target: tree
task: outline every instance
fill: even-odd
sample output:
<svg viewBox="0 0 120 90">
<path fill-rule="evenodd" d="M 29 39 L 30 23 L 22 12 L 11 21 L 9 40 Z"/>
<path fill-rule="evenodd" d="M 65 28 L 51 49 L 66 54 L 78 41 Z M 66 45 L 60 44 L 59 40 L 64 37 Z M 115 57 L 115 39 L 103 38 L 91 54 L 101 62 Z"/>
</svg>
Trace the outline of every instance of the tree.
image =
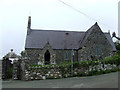
<svg viewBox="0 0 120 90">
<path fill-rule="evenodd" d="M 118 42 L 113 43 L 115 44 L 117 51 L 118 54 L 120 54 L 120 43 Z"/>
<path fill-rule="evenodd" d="M 21 53 L 21 57 L 26 57 L 26 53 L 24 49 L 23 51 L 21 51 L 20 55 Z"/>
<path fill-rule="evenodd" d="M 119 40 L 120 40 L 120 38 L 116 36 L 116 34 L 117 33 L 113 32 L 112 37 L 114 37 Z"/>
</svg>

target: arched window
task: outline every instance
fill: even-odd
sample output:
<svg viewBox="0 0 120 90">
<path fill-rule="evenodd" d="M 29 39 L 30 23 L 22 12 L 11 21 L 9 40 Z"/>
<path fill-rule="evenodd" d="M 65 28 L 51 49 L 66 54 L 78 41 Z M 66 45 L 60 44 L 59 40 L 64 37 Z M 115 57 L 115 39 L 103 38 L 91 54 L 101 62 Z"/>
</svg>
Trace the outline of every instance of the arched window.
<svg viewBox="0 0 120 90">
<path fill-rule="evenodd" d="M 45 53 L 45 57 L 44 55 L 45 59 L 45 64 L 50 64 L 50 52 L 47 50 Z"/>
<path fill-rule="evenodd" d="M 97 56 L 102 54 L 101 48 L 98 46 L 96 46 L 95 52 L 95 56 L 96 54 Z"/>
</svg>

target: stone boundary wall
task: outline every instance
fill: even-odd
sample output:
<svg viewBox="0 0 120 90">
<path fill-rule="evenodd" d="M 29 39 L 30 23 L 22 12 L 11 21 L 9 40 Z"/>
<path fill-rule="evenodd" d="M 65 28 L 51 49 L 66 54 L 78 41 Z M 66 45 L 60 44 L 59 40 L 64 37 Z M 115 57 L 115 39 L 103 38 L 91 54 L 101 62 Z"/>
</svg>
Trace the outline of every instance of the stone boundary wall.
<svg viewBox="0 0 120 90">
<path fill-rule="evenodd" d="M 22 59 L 20 60 L 14 60 L 13 63 L 13 68 L 12 79 L 17 80 L 29 80 L 27 76 L 26 78 L 27 74 L 26 72 L 31 69 L 29 69 L 30 64 L 28 59 Z"/>
<path fill-rule="evenodd" d="M 34 67 L 30 69 L 30 71 L 25 72 L 28 73 L 24 76 L 27 76 L 28 75 L 30 80 L 40 80 L 47 79 L 58 78 L 62 78 L 62 74 L 59 68 L 54 67 L 56 68 L 54 68 L 50 67 L 52 68 L 42 67 Z"/>
<path fill-rule="evenodd" d="M 98 70 L 97 71 L 103 70 L 101 71 L 103 71 L 115 69 L 118 67 L 114 64 L 112 64 L 114 65 L 108 64 L 102 65 L 104 64 L 98 64 L 100 65 L 90 66 L 89 67 L 89 68 L 82 67 L 78 68 L 74 68 L 73 71 L 73 73 L 72 73 L 70 68 L 64 67 L 60 68 L 62 67 L 49 67 L 51 68 L 45 67 L 39 67 L 35 66 L 37 67 L 33 67 L 29 70 L 31 71 L 26 72 L 29 74 L 29 80 L 35 80 L 50 79 L 56 79 L 69 77 L 74 76 L 79 76 L 84 73 L 84 75 L 88 76 L 87 75 L 89 74 L 89 72 Z"/>
<path fill-rule="evenodd" d="M 72 72 L 71 70 L 71 65 L 65 66 L 56 66 L 58 65 L 54 66 L 54 65 L 49 67 L 47 66 L 33 66 L 35 67 L 30 66 L 29 60 L 25 59 L 27 60 L 17 61 L 15 61 L 13 67 L 13 78 L 14 80 L 18 79 L 27 81 L 28 79 L 28 81 L 31 80 L 37 80 L 52 79 L 57 79 L 69 77 L 74 76 L 90 76 L 88 75 L 94 71 L 96 71 L 100 72 L 101 70 L 104 71 L 108 71 L 114 69 L 118 69 L 118 66 L 114 64 L 104 64 L 100 63 L 97 65 L 93 65 L 93 66 L 91 65 L 87 67 L 81 66 L 83 67 L 74 67 Z"/>
<path fill-rule="evenodd" d="M 9 70 L 11 65 L 11 60 L 10 62 L 9 58 L 3 58 L 3 60 L 1 62 L 2 66 L 1 64 L 2 70 L 1 69 L 2 73 L 2 79 L 9 79 L 10 78 L 10 74 Z"/>
</svg>

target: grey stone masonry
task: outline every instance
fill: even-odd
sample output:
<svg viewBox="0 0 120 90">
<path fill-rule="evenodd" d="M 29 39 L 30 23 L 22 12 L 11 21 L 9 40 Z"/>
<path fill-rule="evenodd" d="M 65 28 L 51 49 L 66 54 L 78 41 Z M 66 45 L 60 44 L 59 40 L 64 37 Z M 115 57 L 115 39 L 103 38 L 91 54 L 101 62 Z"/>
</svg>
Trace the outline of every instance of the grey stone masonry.
<svg viewBox="0 0 120 90">
<path fill-rule="evenodd" d="M 27 54 L 27 57 L 29 57 L 31 65 L 32 64 L 38 64 L 39 58 L 40 58 L 40 54 L 42 50 L 38 49 L 27 49 L 25 50 Z M 42 57 L 42 56 L 41 55 L 41 57 Z"/>
<path fill-rule="evenodd" d="M 56 56 L 55 52 L 51 47 L 49 43 L 49 41 L 42 50 L 40 49 L 26 49 L 27 54 L 30 59 L 30 64 L 33 65 L 31 64 L 38 65 L 44 65 L 45 63 L 45 59 L 44 61 L 45 57 L 45 54 L 47 50 L 50 52 L 50 64 L 56 64 Z"/>
<path fill-rule="evenodd" d="M 28 76 L 29 67 L 30 63 L 29 65 L 29 60 L 27 59 L 23 59 L 21 60 L 14 60 L 13 65 L 13 75 L 12 76 L 14 77 L 11 77 L 15 80 L 19 80 L 17 79 L 22 80 L 29 80 L 27 74 Z"/>
<path fill-rule="evenodd" d="M 2 63 L 2 79 L 6 79 L 10 78 L 10 74 L 9 69 L 10 69 L 11 61 L 7 58 L 3 58 Z"/>
<path fill-rule="evenodd" d="M 13 68 L 12 79 L 17 80 L 18 78 L 18 62 L 19 61 L 15 60 L 13 62 Z"/>
<path fill-rule="evenodd" d="M 52 50 L 52 49 L 48 47 L 46 48 L 42 49 L 44 50 L 36 49 L 26 49 L 27 54 L 30 59 L 30 64 L 33 65 L 31 64 L 40 65 L 44 65 L 45 63 L 45 58 L 44 60 L 45 56 L 45 52 L 48 50 L 50 53 L 50 64 L 58 64 L 62 62 L 64 62 L 70 60 L 71 60 L 72 54 L 72 50 Z M 76 50 L 74 50 L 74 59 L 72 60 L 77 61 L 78 59 L 78 51 Z"/>
<path fill-rule="evenodd" d="M 12 78 L 15 79 L 19 79 L 19 81 L 22 77 L 21 76 L 22 73 L 21 70 L 21 64 L 22 60 L 20 59 L 18 60 L 14 60 L 13 63 L 13 69 Z"/>
<path fill-rule="evenodd" d="M 81 74 L 88 75 L 91 73 L 93 72 L 91 71 L 96 71 L 100 72 L 101 70 L 104 71 L 113 70 L 118 69 L 118 66 L 114 64 L 104 64 L 100 63 L 96 65 L 91 65 L 87 67 L 83 66 L 79 67 L 75 67 L 73 70 L 73 74 L 71 72 L 70 68 L 69 68 L 65 66 L 61 67 L 57 66 L 49 66 L 51 67 L 43 66 L 38 66 L 30 67 L 29 64 L 28 60 L 25 60 L 21 62 L 22 69 L 21 74 L 22 72 L 21 76 L 21 80 L 27 81 L 32 80 L 37 80 L 52 79 L 57 79 L 69 77 L 73 75 L 73 76 L 80 76 Z M 16 71 L 16 75 L 17 77 L 17 73 Z M 13 79 L 16 80 L 16 78 Z"/>
<path fill-rule="evenodd" d="M 113 48 L 107 39 L 105 35 L 97 25 L 96 28 L 95 28 L 91 31 L 89 36 L 87 38 L 85 42 L 83 47 L 81 48 L 83 49 L 79 49 L 78 54 L 78 60 L 85 60 L 83 61 L 88 60 L 95 60 L 100 59 L 100 60 L 104 58 L 105 57 L 113 55 L 113 51 L 112 53 Z"/>
<path fill-rule="evenodd" d="M 28 75 L 29 75 L 30 68 L 30 64 L 28 59 L 23 59 L 20 64 L 21 70 L 21 80 L 29 80 L 30 79 Z"/>
</svg>

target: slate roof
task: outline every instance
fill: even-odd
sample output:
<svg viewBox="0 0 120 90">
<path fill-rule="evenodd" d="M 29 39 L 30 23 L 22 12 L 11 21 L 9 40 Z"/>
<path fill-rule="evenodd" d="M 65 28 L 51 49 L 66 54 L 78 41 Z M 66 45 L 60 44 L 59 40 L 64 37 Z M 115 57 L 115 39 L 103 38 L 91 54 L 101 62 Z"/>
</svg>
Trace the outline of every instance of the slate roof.
<svg viewBox="0 0 120 90">
<path fill-rule="evenodd" d="M 111 37 L 109 33 L 105 33 L 105 35 L 112 46 L 113 47 L 113 51 L 116 51 L 116 48 L 114 43 L 113 42 Z"/>
<path fill-rule="evenodd" d="M 41 49 L 45 47 L 43 46 L 45 46 L 47 42 L 49 42 L 52 48 L 55 49 L 78 49 L 83 46 L 83 45 L 85 41 L 89 35 L 91 31 L 94 27 L 96 27 L 97 24 L 95 24 L 86 32 L 73 31 L 69 31 L 53 30 L 41 30 L 31 29 L 29 34 L 27 35 L 26 39 L 25 48 L 34 48 Z M 111 37 L 109 33 L 104 33 L 108 40 L 112 46 L 113 47 L 113 51 L 116 51 L 116 49 Z"/>
</svg>

